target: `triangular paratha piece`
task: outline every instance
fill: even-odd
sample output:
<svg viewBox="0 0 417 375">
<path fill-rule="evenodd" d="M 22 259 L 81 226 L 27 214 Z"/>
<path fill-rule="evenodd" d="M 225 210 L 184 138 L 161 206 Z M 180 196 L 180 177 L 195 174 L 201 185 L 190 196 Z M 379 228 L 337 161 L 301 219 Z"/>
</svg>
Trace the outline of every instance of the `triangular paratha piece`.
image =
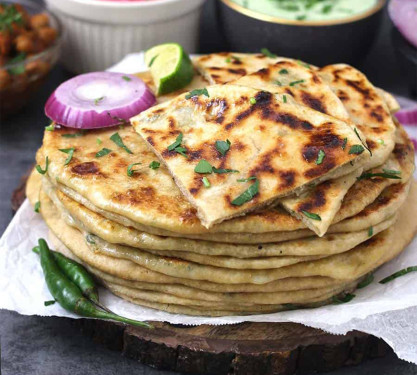
<svg viewBox="0 0 417 375">
<path fill-rule="evenodd" d="M 166 165 L 184 195 L 197 209 L 200 220 L 207 228 L 222 221 L 268 205 L 278 198 L 295 193 L 300 194 L 306 187 L 347 174 L 360 167 L 366 158 L 366 154 L 351 126 L 344 122 L 306 107 L 283 102 L 283 96 L 237 85 L 207 86 L 207 93 L 198 96 L 189 94 L 182 95 L 171 101 L 152 108 L 131 119 L 132 124 L 149 146 Z M 202 159 L 217 169 L 237 170 L 237 173 L 218 173 L 204 174 L 196 173 L 195 169 Z M 215 146 L 216 141 L 231 142 L 230 150 L 223 155 Z M 251 177 L 257 179 L 239 183 L 237 179 L 246 179 Z M 208 178 L 210 186 L 205 188 L 204 177 Z M 245 191 L 243 198 L 237 199 Z"/>
<path fill-rule="evenodd" d="M 212 84 L 223 84 L 237 79 L 248 74 L 255 72 L 271 64 L 274 64 L 282 60 L 291 60 L 283 57 L 269 57 L 263 54 L 251 54 L 239 53 L 224 52 L 220 53 L 215 53 L 201 56 L 193 59 L 194 65 L 201 75 Z"/>
<path fill-rule="evenodd" d="M 350 122 L 349 116 L 342 102 L 331 89 L 317 74 L 315 70 L 296 61 L 284 60 L 253 73 L 246 75 L 230 83 L 264 90 L 279 94 L 290 95 L 297 103 L 345 121 Z M 348 190 L 356 180 L 358 173 L 356 171 L 348 175 L 321 184 L 300 196 L 285 198 L 280 202 L 285 209 L 303 221 L 306 225 L 320 236 L 324 235 L 331 224 Z M 352 123 L 352 129 L 356 126 Z"/>
<path fill-rule="evenodd" d="M 395 126 L 389 109 L 386 103 L 378 91 L 366 77 L 366 76 L 356 69 L 348 65 L 342 64 L 328 65 L 317 72 L 326 84 L 327 83 L 342 101 L 349 114 L 350 118 L 364 135 L 368 146 L 372 152 L 372 156 L 364 166 L 365 170 L 382 165 L 388 158 L 394 148 L 395 142 Z"/>
</svg>

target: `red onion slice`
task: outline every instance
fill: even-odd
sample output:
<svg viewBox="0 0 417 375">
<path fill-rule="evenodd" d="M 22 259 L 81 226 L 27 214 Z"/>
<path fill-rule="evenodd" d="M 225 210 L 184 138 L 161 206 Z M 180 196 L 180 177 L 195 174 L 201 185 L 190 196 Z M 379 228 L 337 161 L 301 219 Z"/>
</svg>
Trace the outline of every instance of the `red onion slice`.
<svg viewBox="0 0 417 375">
<path fill-rule="evenodd" d="M 119 124 L 122 119 L 126 121 L 155 104 L 155 97 L 143 81 L 136 76 L 111 72 L 94 72 L 77 76 L 61 84 L 50 96 L 45 106 L 45 114 L 59 125 L 73 128 L 90 129 L 107 127 Z"/>
<path fill-rule="evenodd" d="M 413 45 L 417 48 L 417 0 L 391 0 L 388 8 L 390 17 L 393 22 L 398 29 L 405 38 Z"/>
</svg>

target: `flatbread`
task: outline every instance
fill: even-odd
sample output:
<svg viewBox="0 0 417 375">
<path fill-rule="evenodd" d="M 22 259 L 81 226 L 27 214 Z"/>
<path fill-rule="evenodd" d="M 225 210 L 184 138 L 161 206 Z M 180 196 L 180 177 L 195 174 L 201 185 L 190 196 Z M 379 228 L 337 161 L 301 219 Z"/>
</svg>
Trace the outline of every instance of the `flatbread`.
<svg viewBox="0 0 417 375">
<path fill-rule="evenodd" d="M 153 150 L 161 161 L 165 163 L 180 189 L 186 197 L 197 209 L 197 214 L 203 225 L 209 228 L 215 224 L 264 206 L 283 196 L 300 191 L 308 184 L 314 184 L 346 174 L 360 167 L 367 153 L 356 155 L 347 151 L 360 142 L 357 136 L 348 124 L 305 107 L 282 102 L 281 98 L 270 93 L 241 86 L 226 85 L 208 87 L 209 97 L 202 95 L 187 99 L 187 95 L 182 95 L 171 101 L 149 109 L 131 120 L 136 130 Z M 236 170 L 240 173 L 215 174 L 210 176 L 211 188 L 204 188 L 201 175 L 193 171 L 202 158 L 215 167 Z M 236 179 L 247 178 L 255 175 L 259 184 L 259 193 L 250 201 L 241 205 L 234 204 L 235 200 L 250 184 L 237 183 Z M 182 144 L 187 149 L 188 157 L 167 149 L 181 133 L 183 137 Z M 214 147 L 216 140 L 227 140 L 231 142 L 231 149 L 223 157 Z M 316 162 L 320 150 L 326 155 L 321 162 Z M 251 105 L 250 98 L 254 98 L 255 103 Z"/>
<path fill-rule="evenodd" d="M 287 95 L 293 97 L 296 103 L 300 104 L 350 123 L 350 118 L 342 102 L 334 93 L 328 85 L 323 82 L 314 69 L 293 61 L 281 61 L 256 72 L 246 75 L 230 83 L 265 90 L 273 93 Z M 324 235 L 333 221 L 335 215 L 340 208 L 342 201 L 348 190 L 363 170 L 357 170 L 349 174 L 334 180 L 327 181 L 299 196 L 281 199 L 280 203 L 286 210 L 304 222 L 306 226 L 320 236 Z M 315 220 L 305 215 L 303 211 L 311 212 L 319 216 L 321 220 Z M 353 129 L 355 124 L 350 124 Z"/>
<path fill-rule="evenodd" d="M 346 64 L 337 64 L 335 65 L 330 65 L 320 69 L 318 73 L 322 80 L 329 85 L 343 103 L 348 112 L 351 119 L 356 126 L 365 136 L 368 147 L 372 152 L 372 156 L 364 166 L 364 171 L 382 165 L 388 158 L 394 148 L 395 142 L 395 133 L 396 129 L 391 114 L 387 105 L 377 90 L 366 77 L 366 76 L 356 69 Z"/>
<path fill-rule="evenodd" d="M 122 138 L 130 140 L 129 147 L 136 151 L 134 155 L 124 153 L 110 154 L 108 159 L 93 159 L 100 147 L 96 145 L 96 139 L 101 138 L 104 147 L 114 148 L 114 144 L 108 139 L 116 129 L 105 129 L 88 133 L 78 138 L 63 138 L 64 131 L 58 130 L 46 133 L 43 146 L 37 155 L 37 162 L 43 166 L 45 156 L 49 154 L 52 168 L 48 168 L 48 177 L 53 184 L 68 196 L 93 211 L 126 227 L 132 227 L 140 231 L 162 236 L 194 238 L 210 241 L 236 243 L 255 243 L 284 241 L 308 236 L 312 233 L 304 229 L 305 225 L 278 207 L 271 208 L 226 221 L 208 230 L 202 226 L 193 209 L 176 187 L 163 165 L 156 171 L 147 168 L 150 162 L 155 159 L 142 140 L 128 127 L 117 130 Z M 412 144 L 404 130 L 399 125 L 395 150 L 383 168 L 400 170 L 402 179 L 396 180 L 382 178 L 364 179 L 356 182 L 348 192 L 329 229 L 329 233 L 344 231 L 343 228 L 333 229 L 334 224 L 355 215 L 373 202 L 387 186 L 397 181 L 402 183 L 408 181 L 414 169 L 414 154 Z M 73 160 L 68 166 L 64 166 L 65 154 L 57 150 L 72 147 L 76 148 Z M 141 161 L 140 174 L 135 173 L 133 177 L 128 177 L 126 171 L 128 164 Z M 73 162 L 94 168 L 92 173 L 72 173 Z M 151 204 L 145 199 L 150 193 L 157 204 Z M 161 186 L 157 190 L 152 186 Z"/>
<path fill-rule="evenodd" d="M 247 74 L 255 72 L 271 64 L 274 64 L 281 60 L 291 61 L 291 59 L 280 57 L 268 57 L 262 54 L 250 54 L 238 53 L 222 52 L 220 53 L 214 53 L 194 58 L 193 62 L 196 68 L 205 79 L 211 84 L 221 84 L 235 80 Z"/>
<path fill-rule="evenodd" d="M 88 247 L 84 237 L 79 230 L 67 225 L 55 208 L 51 200 L 43 193 L 42 200 L 41 212 L 46 219 L 48 225 L 52 231 L 51 237 L 52 241 L 56 247 L 55 249 L 93 269 L 113 276 L 119 279 L 132 283 L 126 285 L 136 287 L 140 282 L 163 284 L 178 284 L 187 286 L 201 290 L 216 292 L 259 292 L 263 293 L 281 291 L 291 291 L 312 288 L 320 288 L 334 285 L 338 285 L 342 282 L 330 278 L 322 277 L 288 278 L 265 284 L 260 285 L 250 284 L 222 284 L 192 280 L 169 276 L 149 270 L 130 261 L 111 257 L 92 252 Z M 32 175 L 29 180 L 28 191 L 28 196 L 33 204 L 36 202 L 31 199 L 36 196 L 33 182 L 37 179 Z"/>
<path fill-rule="evenodd" d="M 368 221 L 368 215 L 372 219 L 366 227 L 352 233 L 341 233 L 318 239 L 311 236 L 304 240 L 295 240 L 282 243 L 273 243 L 250 245 L 242 245 L 222 243 L 212 243 L 207 241 L 155 236 L 126 227 L 111 221 L 89 210 L 58 191 L 54 192 L 46 187 L 48 194 L 69 225 L 74 225 L 82 231 L 99 237 L 112 244 L 123 244 L 163 255 L 176 257 L 205 264 L 235 268 L 275 268 L 303 261 L 308 261 L 318 257 L 347 251 L 369 238 L 368 230 L 370 225 L 374 225 L 373 235 L 388 228 L 394 220 L 393 216 L 395 212 L 391 206 L 398 207 L 404 202 L 408 192 L 408 188 L 391 195 L 387 193 L 381 200 L 381 206 L 386 209 L 390 208 L 391 216 L 387 216 L 383 221 L 377 221 L 382 214 L 378 214 L 378 205 L 374 204 L 368 209 L 369 215 L 365 214 L 361 216 L 364 221 Z M 359 227 L 358 220 L 351 220 L 354 222 L 347 225 Z M 389 206 L 390 198 L 395 202 Z M 249 262 L 242 259 L 251 258 Z M 109 249 L 111 245 L 104 245 Z M 128 254 L 133 251 L 126 250 Z"/>
<path fill-rule="evenodd" d="M 271 92 L 275 94 L 287 95 L 294 98 L 295 102 L 317 111 L 339 119 L 348 122 L 350 121 L 349 115 L 341 101 L 326 83 L 324 83 L 315 70 L 294 61 L 284 60 L 272 65 L 267 66 L 250 74 L 248 74 L 234 81 L 228 82 L 231 84 L 244 86 Z"/>
</svg>

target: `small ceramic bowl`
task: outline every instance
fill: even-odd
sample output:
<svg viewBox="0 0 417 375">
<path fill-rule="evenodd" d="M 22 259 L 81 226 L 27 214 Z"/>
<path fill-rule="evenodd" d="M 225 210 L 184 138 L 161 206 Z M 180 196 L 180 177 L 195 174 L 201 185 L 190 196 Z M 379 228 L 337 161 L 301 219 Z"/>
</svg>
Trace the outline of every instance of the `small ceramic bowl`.
<svg viewBox="0 0 417 375">
<path fill-rule="evenodd" d="M 66 30 L 66 35 L 63 45 L 63 57 L 62 62 L 67 69 L 74 73 L 103 70 L 119 61 L 129 53 L 141 51 L 157 44 L 168 42 L 178 42 L 190 53 L 196 52 L 198 36 L 199 17 L 204 0 L 163 0 L 141 1 L 77 0 L 46 0 L 48 8 L 58 15 Z"/>
<path fill-rule="evenodd" d="M 51 45 L 42 51 L 17 62 L 9 62 L 4 65 L 0 66 L 1 77 L 0 84 L 0 119 L 8 116 L 16 112 L 26 104 L 44 83 L 51 70 L 55 65 L 59 57 L 63 31 L 62 27 L 58 19 L 51 13 L 46 11 L 44 7 L 31 1 L 25 0 L 14 1 L 10 0 L 1 2 L 4 4 L 13 4 L 17 3 L 23 6 L 28 13 L 32 15 L 40 13 L 47 13 L 51 27 L 57 30 L 57 37 Z"/>
<path fill-rule="evenodd" d="M 386 0 L 378 0 L 375 6 L 368 11 L 357 15 L 336 20 L 318 21 L 301 21 L 278 18 L 256 12 L 243 7 L 230 0 L 218 0 L 218 11 L 221 26 L 230 50 L 238 52 L 258 52 L 261 48 L 265 47 L 281 56 L 294 57 L 320 66 L 332 63 L 342 62 L 354 64 L 360 62 L 366 55 L 373 43 L 379 29 L 382 13 Z"/>
</svg>

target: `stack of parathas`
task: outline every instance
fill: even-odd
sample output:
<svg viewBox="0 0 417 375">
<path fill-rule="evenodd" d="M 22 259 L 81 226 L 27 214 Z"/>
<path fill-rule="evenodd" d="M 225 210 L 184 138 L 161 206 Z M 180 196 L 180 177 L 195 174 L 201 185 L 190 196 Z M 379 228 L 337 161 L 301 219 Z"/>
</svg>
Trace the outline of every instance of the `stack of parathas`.
<svg viewBox="0 0 417 375">
<path fill-rule="evenodd" d="M 133 126 L 89 131 L 80 135 L 64 128 L 45 132 L 43 144 L 37 155 L 37 162 L 42 166 L 47 155 L 51 164 L 43 177 L 34 171 L 28 185 L 28 195 L 32 202 L 40 201 L 42 215 L 55 236 L 115 294 L 134 303 L 176 313 L 213 316 L 265 313 L 292 308 L 322 305 L 354 290 L 367 275 L 402 251 L 415 234 L 417 223 L 412 214 L 416 207 L 417 189 L 413 185 L 414 149 L 405 132 L 392 116 L 398 105 L 390 95 L 374 87 L 362 73 L 347 65 L 332 65 L 320 69 L 290 59 L 241 54 L 221 53 L 200 57 L 193 62 L 199 73 L 188 88 L 158 99 L 161 103 L 132 119 Z M 128 149 L 115 146 L 110 137 L 117 131 Z M 65 166 L 66 155 L 59 149 L 75 148 L 73 159 Z M 104 158 L 94 156 L 103 147 L 114 150 Z M 152 161 L 162 162 L 159 169 L 148 168 Z M 194 172 L 198 163 L 202 163 L 205 174 Z M 149 72 L 140 75 L 152 87 Z M 134 162 L 134 167 L 129 176 L 126 169 Z"/>
</svg>

